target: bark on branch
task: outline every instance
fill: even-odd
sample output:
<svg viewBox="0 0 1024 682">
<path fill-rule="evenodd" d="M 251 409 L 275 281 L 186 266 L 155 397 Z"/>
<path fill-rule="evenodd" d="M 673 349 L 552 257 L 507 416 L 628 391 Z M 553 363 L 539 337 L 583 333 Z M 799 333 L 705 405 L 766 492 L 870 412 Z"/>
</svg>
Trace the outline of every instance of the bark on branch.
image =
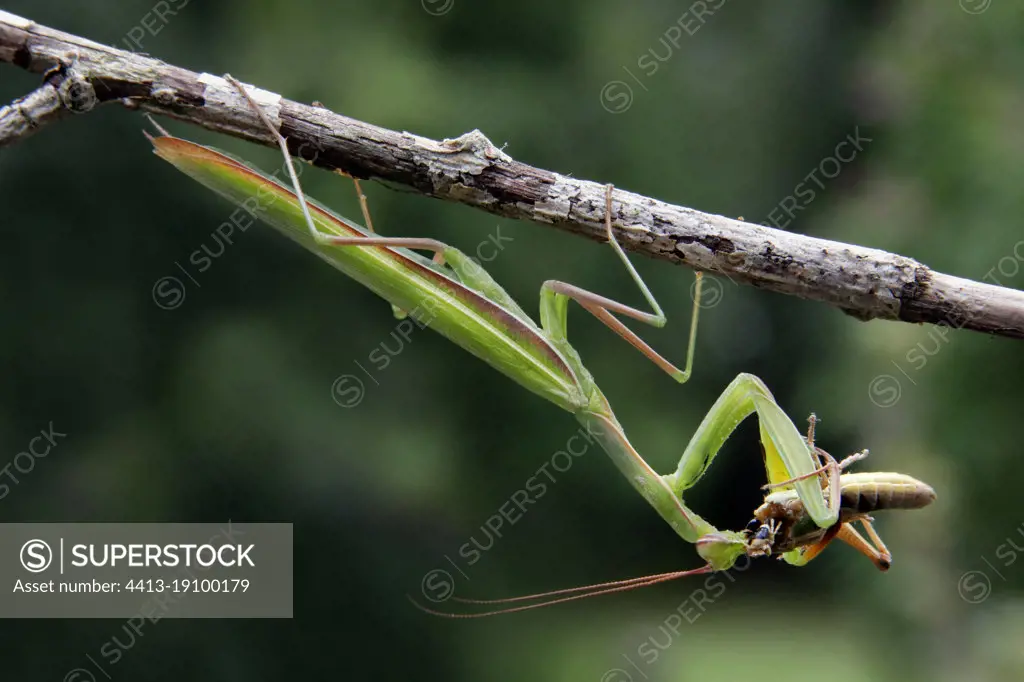
<svg viewBox="0 0 1024 682">
<path fill-rule="evenodd" d="M 861 319 L 883 319 L 940 324 L 1024 339 L 1024 292 L 938 273 L 910 258 L 870 248 L 800 235 L 677 206 L 617 189 L 614 222 L 620 242 L 631 251 L 724 275 L 734 281 L 829 304 Z M 442 142 L 353 120 L 320 107 L 293 102 L 273 93 L 255 89 L 252 93 L 287 139 L 294 154 L 312 159 L 313 165 L 406 186 L 426 195 L 467 204 L 498 215 L 546 224 L 600 241 L 604 239 L 604 185 L 525 165 L 509 157 L 477 130 Z M 247 104 L 223 78 L 194 72 L 46 27 L 0 10 L 0 60 L 33 72 L 47 74 L 40 89 L 0 110 L 0 146 L 19 140 L 69 112 L 82 112 L 109 101 L 151 112 L 270 146 L 275 143 Z"/>
</svg>

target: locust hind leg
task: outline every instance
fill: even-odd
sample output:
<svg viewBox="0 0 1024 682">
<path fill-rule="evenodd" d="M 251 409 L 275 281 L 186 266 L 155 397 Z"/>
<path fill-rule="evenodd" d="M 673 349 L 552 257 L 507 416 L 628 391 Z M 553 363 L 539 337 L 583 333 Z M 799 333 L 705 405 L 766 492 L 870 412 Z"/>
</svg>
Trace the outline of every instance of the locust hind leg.
<svg viewBox="0 0 1024 682">
<path fill-rule="evenodd" d="M 891 567 L 892 559 L 891 554 L 873 526 L 871 518 L 866 516 L 853 519 L 861 523 L 870 540 L 865 539 L 852 525 L 852 521 L 844 524 L 837 537 L 869 558 L 880 571 L 887 571 Z"/>
<path fill-rule="evenodd" d="M 800 566 L 804 565 L 814 559 L 831 544 L 834 539 L 841 536 L 848 524 L 838 522 L 826 530 L 822 538 L 813 544 L 790 551 L 778 557 L 792 565 Z"/>
<path fill-rule="evenodd" d="M 873 527 L 869 517 L 860 517 L 849 521 L 836 524 L 828 530 L 821 540 L 811 545 L 787 553 L 782 556 L 788 563 L 795 565 L 804 565 L 816 557 L 835 539 L 841 540 L 869 558 L 880 571 L 887 571 L 891 566 L 892 557 L 887 548 Z M 870 539 L 866 539 L 852 526 L 855 521 L 861 522 Z"/>
</svg>

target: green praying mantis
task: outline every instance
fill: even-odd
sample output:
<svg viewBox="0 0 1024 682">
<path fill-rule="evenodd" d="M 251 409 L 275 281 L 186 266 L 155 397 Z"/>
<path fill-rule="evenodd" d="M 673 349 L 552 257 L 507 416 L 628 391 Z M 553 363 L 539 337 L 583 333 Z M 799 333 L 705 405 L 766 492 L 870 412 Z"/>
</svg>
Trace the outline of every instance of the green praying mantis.
<svg viewBox="0 0 1024 682">
<path fill-rule="evenodd" d="M 639 587 L 686 576 L 730 569 L 741 556 L 777 556 L 796 566 L 808 563 L 836 537 L 852 545 L 885 571 L 892 557 L 871 525 L 872 510 L 922 508 L 936 497 L 931 487 L 906 475 L 891 473 L 842 473 L 848 465 L 866 456 L 866 450 L 838 462 L 814 444 L 814 415 L 806 437 L 800 433 L 761 380 L 750 374 L 738 374 L 714 403 L 688 443 L 673 473 L 658 474 L 630 443 L 609 402 L 568 340 L 567 317 L 570 300 L 575 301 L 681 384 L 691 377 L 700 307 L 701 273 L 697 271 L 685 365 L 681 370 L 647 344 L 615 315 L 658 327 L 665 325 L 666 315 L 613 235 L 614 188 L 607 185 L 604 212 L 607 240 L 653 312 L 637 309 L 561 281 L 547 280 L 541 287 L 539 325 L 474 261 L 454 247 L 430 238 L 392 238 L 374 233 L 363 196 L 359 194 L 367 229 L 304 197 L 285 140 L 241 84 L 228 76 L 279 143 L 294 190 L 227 154 L 162 133 L 151 140 L 157 155 L 212 190 L 231 200 L 388 301 L 396 312 L 429 326 L 524 387 L 569 412 L 594 436 L 632 486 L 686 542 L 693 544 L 705 564 L 699 568 L 511 599 L 473 602 L 486 604 L 542 599 L 546 601 L 501 610 L 510 612 Z M 719 530 L 684 503 L 685 492 L 697 484 L 737 425 L 756 412 L 770 491 L 748 527 L 741 531 Z M 870 542 L 853 529 L 854 522 L 863 524 Z M 471 617 L 496 613 L 492 612 L 438 615 Z"/>
</svg>

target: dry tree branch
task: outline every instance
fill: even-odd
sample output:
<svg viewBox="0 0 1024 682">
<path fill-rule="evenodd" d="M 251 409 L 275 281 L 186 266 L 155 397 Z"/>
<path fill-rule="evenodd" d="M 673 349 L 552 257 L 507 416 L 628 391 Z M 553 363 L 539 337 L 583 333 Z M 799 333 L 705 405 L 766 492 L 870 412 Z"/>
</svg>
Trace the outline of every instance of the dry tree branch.
<svg viewBox="0 0 1024 682">
<path fill-rule="evenodd" d="M 1024 339 L 1024 292 L 942 274 L 910 258 L 878 250 L 797 234 L 710 214 L 618 190 L 614 225 L 622 246 L 643 254 L 727 276 L 730 280 L 832 305 L 860 319 L 885 319 L 939 324 Z M 263 90 L 253 90 L 257 100 L 288 141 L 292 152 L 314 146 L 316 166 L 406 186 L 426 195 L 467 204 L 501 216 L 547 224 L 599 241 L 603 240 L 604 185 L 536 168 L 510 158 L 478 131 L 441 142 L 352 120 L 319 106 L 304 105 Z M 274 147 L 274 141 L 236 90 L 218 75 L 198 74 L 143 55 L 106 46 L 0 11 L 0 60 L 33 72 L 46 74 L 42 88 L 0 110 L 0 147 L 21 139 L 68 112 L 81 112 L 111 101 Z"/>
</svg>

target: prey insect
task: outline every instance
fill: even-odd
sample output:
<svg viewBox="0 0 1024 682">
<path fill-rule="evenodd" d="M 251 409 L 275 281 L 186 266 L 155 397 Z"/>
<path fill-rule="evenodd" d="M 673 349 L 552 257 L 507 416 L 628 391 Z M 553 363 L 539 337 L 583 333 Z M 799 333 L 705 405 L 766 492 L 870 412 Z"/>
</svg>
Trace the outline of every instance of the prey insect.
<svg viewBox="0 0 1024 682">
<path fill-rule="evenodd" d="M 539 325 L 479 265 L 458 249 L 430 238 L 392 238 L 374 233 L 365 203 L 360 200 L 367 229 L 304 197 L 284 138 L 243 86 L 228 76 L 275 138 L 285 158 L 294 191 L 243 162 L 218 151 L 167 135 L 151 138 L 156 154 L 209 188 L 237 204 L 388 301 L 395 311 L 435 330 L 524 387 L 574 415 L 604 449 L 627 480 L 684 541 L 694 544 L 704 563 L 700 568 L 532 596 L 556 603 L 729 568 L 742 556 L 776 553 L 796 540 L 792 534 L 806 520 L 825 534 L 841 522 L 841 495 L 828 493 L 836 484 L 822 485 L 822 479 L 838 479 L 838 467 L 821 467 L 815 450 L 786 415 L 763 382 L 751 374 L 738 374 L 713 405 L 688 443 L 674 471 L 659 475 L 629 442 L 608 401 L 568 340 L 567 316 L 570 300 L 579 304 L 680 384 L 691 377 L 700 304 L 701 272 L 697 272 L 685 364 L 682 369 L 659 354 L 616 316 L 621 316 L 660 328 L 667 322 L 665 314 L 615 238 L 613 225 L 626 219 L 615 211 L 615 189 L 607 185 L 603 199 L 584 196 L 577 201 L 603 217 L 608 241 L 653 312 L 638 309 L 560 281 L 548 280 L 541 287 Z M 684 503 L 684 494 L 700 480 L 731 433 L 747 416 L 756 413 L 770 484 L 801 503 L 793 520 L 775 519 L 770 535 L 717 529 Z M 781 556 L 799 564 L 807 545 L 794 546 Z M 521 610 L 544 605 L 536 603 L 504 610 Z"/>
<path fill-rule="evenodd" d="M 814 445 L 814 432 L 817 419 L 812 413 L 806 441 L 820 462 L 819 472 L 823 474 L 823 494 L 829 499 L 839 499 L 839 519 L 830 527 L 819 526 L 807 513 L 802 500 L 785 480 L 767 484 L 764 488 L 777 491 L 768 494 L 746 528 L 749 537 L 747 554 L 752 557 L 776 554 L 795 565 L 803 565 L 813 559 L 835 539 L 845 542 L 866 556 L 882 571 L 890 569 L 892 557 L 873 525 L 872 513 L 885 510 L 906 510 L 923 508 L 935 500 L 935 492 L 931 487 L 905 474 L 882 472 L 842 473 L 850 464 L 866 458 L 866 450 L 854 454 L 837 463 L 829 453 Z M 769 479 L 785 476 L 787 472 L 772 472 L 769 466 Z M 864 538 L 854 527 L 853 523 L 860 523 L 868 537 Z"/>
</svg>

